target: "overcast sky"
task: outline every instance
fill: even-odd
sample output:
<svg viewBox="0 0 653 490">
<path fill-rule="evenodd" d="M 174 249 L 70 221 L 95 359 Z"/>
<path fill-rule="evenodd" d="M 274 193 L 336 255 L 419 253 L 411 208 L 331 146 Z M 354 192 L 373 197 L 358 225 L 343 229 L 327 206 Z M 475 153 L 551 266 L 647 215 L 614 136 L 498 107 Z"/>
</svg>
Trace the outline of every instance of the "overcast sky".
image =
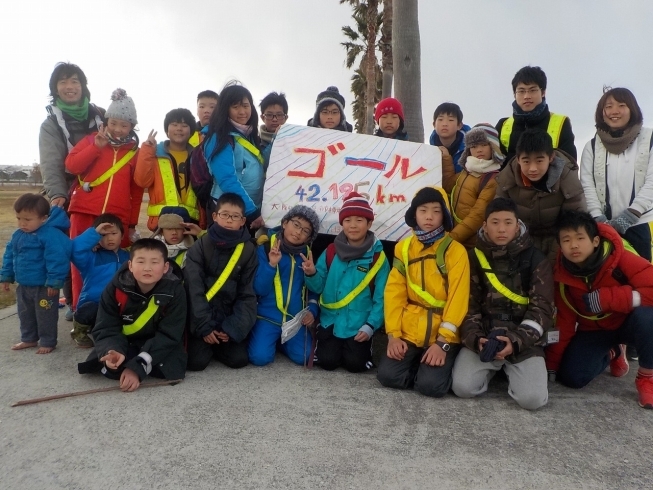
<svg viewBox="0 0 653 490">
<path fill-rule="evenodd" d="M 207 88 L 219 92 L 224 83 L 235 77 L 250 89 L 257 104 L 271 90 L 285 91 L 289 102 L 289 122 L 303 124 L 314 112 L 316 95 L 330 85 L 337 85 L 346 99 L 348 119 L 352 96 L 349 90 L 351 71 L 344 67 L 341 26 L 351 24 L 351 8 L 334 0 L 164 0 L 46 1 L 22 0 L 3 4 L 3 28 L 0 32 L 0 50 L 4 74 L 1 93 L 0 138 L 5 149 L 3 164 L 29 165 L 38 160 L 38 133 L 48 101 L 48 80 L 57 61 L 75 62 L 86 72 L 94 104 L 107 108 L 111 91 L 120 86 L 136 101 L 141 141 L 153 127 L 162 139 L 164 114 L 172 108 L 187 107 L 195 113 L 196 93 Z M 549 0 L 542 2 L 519 0 L 419 0 L 422 56 L 422 100 L 426 138 L 430 132 L 434 107 L 446 100 L 460 104 L 467 123 L 491 122 L 510 114 L 513 97 L 510 82 L 517 69 L 528 64 L 542 66 L 548 77 L 547 99 L 552 110 L 570 116 L 579 153 L 593 134 L 593 114 L 604 85 L 628 87 L 635 93 L 649 127 L 653 122 L 653 66 L 650 53 L 653 4 L 650 0 Z"/>
</svg>

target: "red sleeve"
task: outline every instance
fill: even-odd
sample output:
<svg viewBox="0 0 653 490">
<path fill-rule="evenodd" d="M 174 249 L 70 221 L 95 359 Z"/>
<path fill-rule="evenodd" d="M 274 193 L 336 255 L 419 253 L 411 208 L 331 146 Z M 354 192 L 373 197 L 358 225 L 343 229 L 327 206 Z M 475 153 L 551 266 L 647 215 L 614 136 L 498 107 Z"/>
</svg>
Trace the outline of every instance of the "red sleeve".
<svg viewBox="0 0 653 490">
<path fill-rule="evenodd" d="M 101 153 L 101 149 L 95 145 L 95 133 L 87 137 L 83 138 L 71 151 L 66 158 L 65 163 L 66 170 L 70 173 L 76 175 L 80 175 L 88 172 L 88 171 L 95 162 Z"/>
<path fill-rule="evenodd" d="M 130 164 L 132 177 L 130 183 L 131 205 L 131 214 L 129 222 L 130 227 L 138 224 L 140 209 L 145 189 L 137 184 L 134 177 L 137 158 L 141 153 L 137 149 L 137 154 L 132 157 Z"/>
<path fill-rule="evenodd" d="M 546 350 L 546 366 L 548 370 L 557 371 L 561 362 L 563 354 L 571 340 L 575 335 L 577 316 L 563 301 L 558 288 L 558 283 L 555 283 L 555 305 L 557 309 L 556 327 L 559 332 L 559 342 L 548 346 Z"/>
</svg>

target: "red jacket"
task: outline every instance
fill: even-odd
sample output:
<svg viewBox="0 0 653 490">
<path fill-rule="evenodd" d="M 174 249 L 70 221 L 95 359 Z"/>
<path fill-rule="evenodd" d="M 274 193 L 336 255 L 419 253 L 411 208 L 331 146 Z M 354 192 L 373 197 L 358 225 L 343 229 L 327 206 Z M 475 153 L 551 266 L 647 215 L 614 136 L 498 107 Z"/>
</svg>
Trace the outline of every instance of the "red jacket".
<svg viewBox="0 0 653 490">
<path fill-rule="evenodd" d="M 137 224 L 144 190 L 135 183 L 133 177 L 138 151 L 125 166 L 107 180 L 93 188 L 91 192 L 84 192 L 77 179 L 70 201 L 69 208 L 69 213 L 82 213 L 97 216 L 104 213 L 112 213 L 119 217 L 123 223 L 133 226 Z M 100 176 L 114 165 L 130 150 L 137 149 L 135 142 L 115 148 L 109 145 L 99 149 L 94 143 L 96 132 L 80 141 L 71 151 L 65 161 L 66 170 L 70 173 L 81 177 L 84 182 L 91 182 Z"/>
<path fill-rule="evenodd" d="M 615 330 L 619 328 L 633 309 L 633 291 L 637 291 L 641 299 L 641 306 L 653 306 L 653 265 L 644 259 L 624 249 L 621 237 L 611 226 L 599 223 L 599 235 L 612 243 L 613 249 L 598 272 L 592 284 L 587 284 L 583 278 L 574 276 L 561 264 L 562 252 L 558 251 L 557 262 L 554 270 L 555 292 L 555 304 L 557 308 L 557 319 L 556 326 L 560 333 L 559 342 L 548 347 L 546 353 L 546 363 L 549 370 L 557 370 L 564 352 L 576 331 L 576 322 L 578 331 L 607 330 Z M 592 320 L 581 317 L 571 310 L 563 300 L 560 291 L 560 283 L 565 284 L 565 295 L 568 301 L 579 314 L 590 317 L 596 315 L 586 308 L 582 296 L 591 291 L 600 289 L 600 302 L 604 313 L 612 313 L 602 320 Z M 627 280 L 627 284 L 623 284 L 613 276 L 614 269 L 619 269 L 625 278 L 623 282 Z"/>
</svg>

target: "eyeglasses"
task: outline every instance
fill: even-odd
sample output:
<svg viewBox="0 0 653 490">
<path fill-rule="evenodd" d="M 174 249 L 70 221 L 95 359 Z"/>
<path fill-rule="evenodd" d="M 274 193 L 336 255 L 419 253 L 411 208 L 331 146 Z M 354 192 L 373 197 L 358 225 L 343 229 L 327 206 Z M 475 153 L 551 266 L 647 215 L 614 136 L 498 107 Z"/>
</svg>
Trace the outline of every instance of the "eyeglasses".
<svg viewBox="0 0 653 490">
<path fill-rule="evenodd" d="M 265 119 L 274 120 L 278 120 L 282 119 L 286 117 L 286 114 L 284 113 L 274 113 L 276 114 L 268 113 L 264 113 L 263 116 Z"/>
<path fill-rule="evenodd" d="M 323 115 L 329 115 L 336 116 L 340 114 L 340 111 L 336 109 L 337 110 L 330 110 L 332 111 L 326 110 L 322 110 L 321 113 Z"/>
<path fill-rule="evenodd" d="M 520 96 L 522 96 L 526 94 L 533 95 L 537 94 L 540 90 L 539 86 L 538 88 L 531 88 L 527 90 L 525 89 L 517 89 L 515 93 Z"/>
<path fill-rule="evenodd" d="M 230 219 L 233 221 L 238 221 L 243 219 L 243 216 L 240 214 L 232 214 L 225 212 L 221 212 L 217 214 L 217 216 L 224 220 L 228 220 Z"/>
<path fill-rule="evenodd" d="M 312 233 L 312 229 L 308 228 L 304 228 L 299 221 L 291 219 L 290 221 L 293 226 L 295 230 L 301 231 L 301 233 L 305 236 L 310 236 Z"/>
</svg>

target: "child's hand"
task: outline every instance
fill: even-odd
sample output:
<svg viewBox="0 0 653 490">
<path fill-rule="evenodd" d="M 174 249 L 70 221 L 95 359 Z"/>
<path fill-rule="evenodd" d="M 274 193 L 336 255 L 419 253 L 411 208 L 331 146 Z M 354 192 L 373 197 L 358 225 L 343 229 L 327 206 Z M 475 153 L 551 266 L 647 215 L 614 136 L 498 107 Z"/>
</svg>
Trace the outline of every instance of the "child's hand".
<svg viewBox="0 0 653 490">
<path fill-rule="evenodd" d="M 10 286 L 8 282 L 3 282 L 2 285 L 4 291 L 8 291 L 10 290 Z"/>
<path fill-rule="evenodd" d="M 315 319 L 314 315 L 309 311 L 304 315 L 304 316 L 302 320 L 302 325 L 307 326 L 309 326 L 314 323 Z"/>
<path fill-rule="evenodd" d="M 303 260 L 301 267 L 305 275 L 312 276 L 316 274 L 316 270 L 315 265 L 313 261 L 312 251 L 310 249 L 307 257 L 300 253 L 300 256 Z"/>
<path fill-rule="evenodd" d="M 111 228 L 115 226 L 114 225 L 110 223 L 104 222 L 106 223 L 102 223 L 95 228 L 96 232 L 101 235 L 103 236 L 111 231 Z"/>
<path fill-rule="evenodd" d="M 404 357 L 407 350 L 407 346 L 406 342 L 399 338 L 389 336 L 389 340 L 387 350 L 387 354 L 388 358 L 401 361 Z"/>
<path fill-rule="evenodd" d="M 109 141 L 108 136 L 108 129 L 103 126 L 105 125 L 101 124 L 95 137 L 95 146 L 99 148 L 103 148 L 107 145 Z"/>
<path fill-rule="evenodd" d="M 141 236 L 139 232 L 136 228 L 129 228 L 129 239 L 132 244 L 137 241 L 141 238 Z"/>
<path fill-rule="evenodd" d="M 512 342 L 508 337 L 504 336 L 497 336 L 496 339 L 502 341 L 506 343 L 506 346 L 500 351 L 496 354 L 495 359 L 498 360 L 503 360 L 507 357 L 513 353 L 513 349 Z"/>
<path fill-rule="evenodd" d="M 58 298 L 59 294 L 59 289 L 48 287 L 47 290 L 47 295 L 50 297 L 57 296 Z"/>
<path fill-rule="evenodd" d="M 479 354 L 483 349 L 488 340 L 487 338 L 483 337 L 484 338 L 479 338 L 478 343 L 478 348 Z"/>
<path fill-rule="evenodd" d="M 51 200 L 51 204 L 50 202 L 51 207 L 61 207 L 63 208 L 66 202 L 66 198 L 64 197 L 59 197 Z"/>
<path fill-rule="evenodd" d="M 433 344 L 427 349 L 422 358 L 421 362 L 426 364 L 430 366 L 443 366 L 446 358 L 446 354 L 439 345 Z"/>
<path fill-rule="evenodd" d="M 131 369 L 125 368 L 121 374 L 120 381 L 120 387 L 123 392 L 132 392 L 136 390 L 140 385 L 140 381 L 138 375 L 133 371 Z"/>
<path fill-rule="evenodd" d="M 439 146 L 438 148 L 439 148 L 443 156 L 450 156 L 450 154 L 447 148 L 443 146 Z"/>
<path fill-rule="evenodd" d="M 370 339 L 369 335 L 365 332 L 360 332 L 360 330 L 354 338 L 355 341 L 360 342 L 364 342 Z"/>
<path fill-rule="evenodd" d="M 269 259 L 269 263 L 271 267 L 276 267 L 280 261 L 282 257 L 280 250 L 280 246 L 281 242 L 279 239 L 275 244 L 275 245 L 271 247 L 268 255 Z"/>
<path fill-rule="evenodd" d="M 113 350 L 109 350 L 106 355 L 100 358 L 100 362 L 104 362 L 107 368 L 114 370 L 116 369 L 125 361 L 125 355 Z"/>
<path fill-rule="evenodd" d="M 251 223 L 250 228 L 251 229 L 256 229 L 260 228 L 265 225 L 264 224 L 263 218 L 260 216 L 257 218 Z"/>
<path fill-rule="evenodd" d="M 191 235 L 196 237 L 202 232 L 202 228 L 198 225 L 194 223 L 182 223 L 182 225 L 185 229 L 183 233 L 185 235 Z"/>
<path fill-rule="evenodd" d="M 203 337 L 204 342 L 205 342 L 209 344 L 217 344 L 221 343 L 217 335 L 220 332 L 218 332 L 214 330 L 209 334 L 208 335 Z"/>
<path fill-rule="evenodd" d="M 229 341 L 229 335 L 224 332 L 215 332 L 217 337 L 221 342 L 225 343 Z"/>
<path fill-rule="evenodd" d="M 149 134 L 147 139 L 142 144 L 147 145 L 152 147 L 156 147 L 157 143 L 156 138 L 157 132 L 153 130 L 151 130 Z"/>
</svg>

